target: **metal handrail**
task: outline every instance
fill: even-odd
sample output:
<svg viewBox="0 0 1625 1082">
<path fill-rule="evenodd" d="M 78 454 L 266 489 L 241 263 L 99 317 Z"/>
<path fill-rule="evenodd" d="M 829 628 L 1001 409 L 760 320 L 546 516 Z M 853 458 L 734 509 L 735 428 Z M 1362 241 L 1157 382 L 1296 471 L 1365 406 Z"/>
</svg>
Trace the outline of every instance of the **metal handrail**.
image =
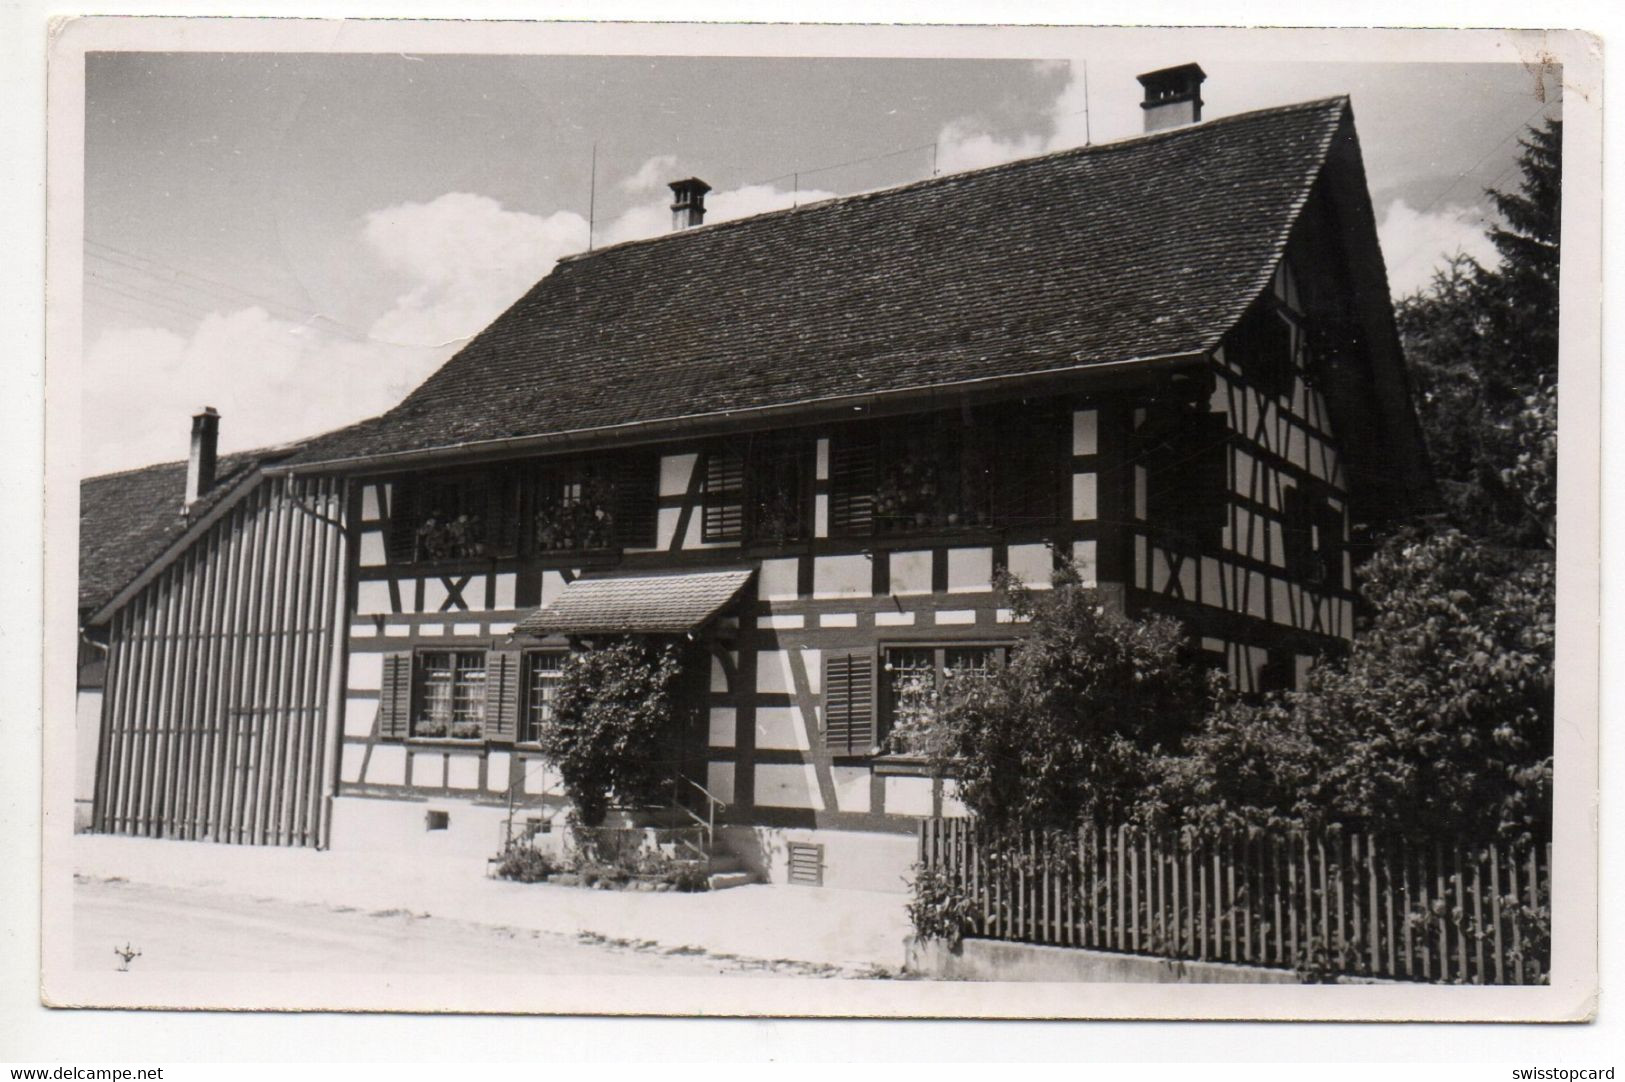
<svg viewBox="0 0 1625 1082">
<path fill-rule="evenodd" d="M 719 810 L 726 810 L 727 804 L 699 782 L 679 772 L 674 775 L 674 794 L 673 805 L 706 830 L 707 852 L 712 855 L 715 850 L 715 838 L 716 818 Z M 681 783 L 686 783 L 700 793 L 706 799 L 706 815 L 702 817 L 691 809 L 683 805 L 678 797 L 681 790 Z"/>
</svg>

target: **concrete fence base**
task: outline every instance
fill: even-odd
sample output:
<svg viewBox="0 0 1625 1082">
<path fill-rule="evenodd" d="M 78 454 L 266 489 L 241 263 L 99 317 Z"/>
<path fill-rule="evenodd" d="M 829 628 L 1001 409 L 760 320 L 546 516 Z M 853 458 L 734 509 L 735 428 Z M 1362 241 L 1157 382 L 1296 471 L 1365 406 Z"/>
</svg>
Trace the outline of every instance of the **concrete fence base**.
<svg viewBox="0 0 1625 1082">
<path fill-rule="evenodd" d="M 943 940 L 904 939 L 906 972 L 926 978 L 988 981 L 1131 983 L 1175 983 L 1296 984 L 1297 976 L 1289 971 L 1233 964 L 1170 960 L 1066 947 L 1058 947 L 969 938 L 953 949 Z"/>
</svg>

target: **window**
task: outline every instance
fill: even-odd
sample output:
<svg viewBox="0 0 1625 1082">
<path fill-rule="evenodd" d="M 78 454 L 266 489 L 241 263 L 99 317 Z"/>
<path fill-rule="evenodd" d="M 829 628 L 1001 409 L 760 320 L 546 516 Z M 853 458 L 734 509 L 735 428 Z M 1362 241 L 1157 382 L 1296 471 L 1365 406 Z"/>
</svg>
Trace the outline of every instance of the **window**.
<svg viewBox="0 0 1625 1082">
<path fill-rule="evenodd" d="M 892 533 L 932 527 L 990 526 L 992 482 L 988 440 L 982 432 L 925 418 L 899 422 L 883 432 L 875 492 L 875 524 L 877 533 Z"/>
<path fill-rule="evenodd" d="M 1062 477 L 1070 457 L 1063 438 L 1062 410 L 1048 402 L 1021 402 L 958 412 L 877 421 L 849 427 L 833 437 L 831 459 L 830 525 L 833 536 L 846 536 L 1048 524 L 1064 518 Z"/>
<path fill-rule="evenodd" d="M 1289 574 L 1300 581 L 1341 587 L 1343 581 L 1343 515 L 1324 497 L 1309 497 L 1296 485 L 1283 489 L 1285 560 Z"/>
<path fill-rule="evenodd" d="M 552 705 L 556 697 L 567 654 L 563 650 L 527 653 L 523 730 L 519 739 L 524 742 L 534 742 L 538 740 L 541 728 L 552 717 Z"/>
<path fill-rule="evenodd" d="M 811 441 L 802 434 L 769 434 L 756 437 L 751 448 L 746 511 L 750 538 L 758 542 L 777 543 L 800 540 L 807 536 L 806 509 L 811 488 L 813 451 Z"/>
<path fill-rule="evenodd" d="M 618 547 L 646 547 L 654 545 L 658 478 L 658 456 L 651 452 L 637 452 L 617 456 L 543 463 L 533 468 L 529 480 L 530 508 L 530 550 L 540 554 L 606 550 Z"/>
<path fill-rule="evenodd" d="M 538 470 L 532 486 L 534 504 L 533 527 L 534 548 L 538 553 L 606 549 L 613 545 L 615 521 L 615 487 L 607 469 L 598 463 L 574 462 L 544 466 Z"/>
<path fill-rule="evenodd" d="M 1231 339 L 1232 347 L 1246 379 L 1256 389 L 1270 398 L 1280 397 L 1290 391 L 1297 368 L 1294 345 L 1296 328 L 1283 307 L 1270 296 L 1257 302 L 1238 324 Z"/>
<path fill-rule="evenodd" d="M 517 547 L 517 483 L 507 471 L 493 470 L 453 475 L 421 475 L 402 478 L 394 482 L 389 534 L 390 559 L 400 562 L 425 562 L 513 555 Z"/>
<path fill-rule="evenodd" d="M 931 734 L 947 695 L 958 682 L 987 679 L 1006 663 L 1008 647 L 1000 645 L 909 645 L 889 647 L 883 651 L 882 684 L 884 693 L 887 749 L 898 754 L 923 754 L 927 752 Z"/>
<path fill-rule="evenodd" d="M 486 654 L 482 651 L 426 651 L 417 655 L 416 708 L 412 715 L 411 736 L 462 739 L 481 739 L 484 731 L 486 699 Z"/>
<path fill-rule="evenodd" d="M 1206 548 L 1217 548 L 1228 513 L 1230 494 L 1230 431 L 1225 413 L 1194 412 L 1170 405 L 1154 407 L 1139 431 L 1139 462 L 1146 467 L 1146 514 L 1148 522 L 1163 533 L 1165 541 L 1173 537 Z"/>
<path fill-rule="evenodd" d="M 803 539 L 807 535 L 806 511 L 811 485 L 812 441 L 801 433 L 766 433 L 712 448 L 705 456 L 702 537 L 705 542 L 734 542 L 748 540 L 772 544 Z"/>
</svg>

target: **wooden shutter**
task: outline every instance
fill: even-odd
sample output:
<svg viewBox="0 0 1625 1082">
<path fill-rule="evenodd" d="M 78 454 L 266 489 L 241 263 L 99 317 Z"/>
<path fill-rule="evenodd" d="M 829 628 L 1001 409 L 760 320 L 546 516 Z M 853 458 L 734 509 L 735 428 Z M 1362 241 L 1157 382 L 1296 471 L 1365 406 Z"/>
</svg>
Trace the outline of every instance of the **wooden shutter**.
<svg viewBox="0 0 1625 1082">
<path fill-rule="evenodd" d="M 837 433 L 831 441 L 830 468 L 829 530 L 831 537 L 868 536 L 875 531 L 876 445 L 873 431 L 865 428 L 847 428 Z"/>
<path fill-rule="evenodd" d="M 413 655 L 408 652 L 385 654 L 383 661 L 377 727 L 379 736 L 386 739 L 404 739 L 409 735 L 413 677 Z"/>
<path fill-rule="evenodd" d="M 659 456 L 652 452 L 629 452 L 618 459 L 615 480 L 615 541 L 619 547 L 650 548 L 657 544 Z"/>
<path fill-rule="evenodd" d="M 415 478 L 402 477 L 394 480 L 391 486 L 391 497 L 389 501 L 388 544 L 388 557 L 391 562 L 404 563 L 413 562 L 418 521 L 417 508 L 417 484 Z"/>
<path fill-rule="evenodd" d="M 517 554 L 519 534 L 518 488 L 517 479 L 511 470 L 501 469 L 484 476 L 484 501 L 479 513 L 483 516 L 484 538 L 488 556 L 512 556 Z"/>
<path fill-rule="evenodd" d="M 1317 532 L 1316 555 L 1320 582 L 1340 589 L 1343 585 L 1343 513 L 1332 506 L 1325 498 L 1316 499 L 1314 510 L 1314 520 Z"/>
<path fill-rule="evenodd" d="M 994 523 L 1003 526 L 1046 525 L 1071 516 L 1069 507 L 1062 513 L 1062 465 L 1071 461 L 1062 440 L 1056 410 L 1046 407 L 1001 411 L 993 423 L 997 426 L 998 437 L 992 450 L 993 477 L 992 508 Z"/>
<path fill-rule="evenodd" d="M 1230 497 L 1229 465 L 1230 461 L 1230 432 L 1227 415 L 1222 413 L 1206 413 L 1194 417 L 1191 431 L 1194 444 L 1189 467 L 1189 483 L 1192 495 L 1191 504 L 1195 517 L 1191 529 L 1208 547 L 1216 547 L 1220 539 L 1220 533 L 1227 520 Z"/>
<path fill-rule="evenodd" d="M 521 688 L 521 654 L 516 650 L 493 650 L 486 653 L 486 719 L 485 732 L 488 739 L 501 742 L 512 742 L 518 737 L 520 706 L 523 698 Z"/>
<path fill-rule="evenodd" d="M 836 755 L 867 755 L 875 742 L 875 655 L 868 653 L 840 653 L 826 650 L 823 660 L 822 692 L 824 705 L 825 749 Z"/>
<path fill-rule="evenodd" d="M 742 540 L 744 511 L 743 498 L 744 466 L 743 456 L 734 447 L 717 447 L 706 455 L 704 486 L 702 539 L 707 542 L 726 541 Z"/>
</svg>

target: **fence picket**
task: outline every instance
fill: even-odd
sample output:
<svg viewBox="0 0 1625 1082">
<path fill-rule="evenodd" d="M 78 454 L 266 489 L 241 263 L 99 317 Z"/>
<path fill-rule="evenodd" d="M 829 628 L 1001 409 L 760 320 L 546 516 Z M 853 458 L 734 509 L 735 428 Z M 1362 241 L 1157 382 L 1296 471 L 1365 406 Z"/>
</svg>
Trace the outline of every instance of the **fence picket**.
<svg viewBox="0 0 1625 1082">
<path fill-rule="evenodd" d="M 1540 979 L 1545 959 L 1525 953 L 1531 943 L 1526 927 L 1549 892 L 1550 849 L 1491 846 L 1471 851 L 1337 832 L 1219 838 L 1088 824 L 1069 834 L 1018 832 L 1001 842 L 983 833 L 973 820 L 934 817 L 918 824 L 916 846 L 922 867 L 938 871 L 971 902 L 969 935 L 1066 947 L 1085 947 L 1185 959 L 1290 967 L 1309 960 L 1334 972 L 1402 979 L 1502 985 Z"/>
</svg>

